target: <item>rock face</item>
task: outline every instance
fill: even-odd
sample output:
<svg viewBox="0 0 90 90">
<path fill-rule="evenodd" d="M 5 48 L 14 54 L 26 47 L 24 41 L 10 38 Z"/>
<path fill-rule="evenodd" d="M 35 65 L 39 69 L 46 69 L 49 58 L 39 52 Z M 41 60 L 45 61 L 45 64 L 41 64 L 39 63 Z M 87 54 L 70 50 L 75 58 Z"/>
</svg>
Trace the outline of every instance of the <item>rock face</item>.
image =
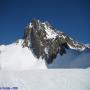
<svg viewBox="0 0 90 90">
<path fill-rule="evenodd" d="M 38 20 L 34 19 L 33 19 L 30 24 L 26 27 L 26 31 L 25 29 L 23 40 L 24 39 L 23 47 L 27 47 L 31 48 L 33 52 L 37 58 L 41 58 L 40 57 L 45 59 L 47 63 L 47 64 L 52 63 L 54 59 L 57 55 L 59 53 L 61 55 L 66 54 L 66 49 L 67 49 L 71 48 L 76 50 L 81 51 L 85 49 L 85 46 L 84 45 L 79 43 L 75 41 L 71 38 L 64 34 L 64 33 L 57 30 L 47 22 L 44 22 L 44 23 Z"/>
</svg>

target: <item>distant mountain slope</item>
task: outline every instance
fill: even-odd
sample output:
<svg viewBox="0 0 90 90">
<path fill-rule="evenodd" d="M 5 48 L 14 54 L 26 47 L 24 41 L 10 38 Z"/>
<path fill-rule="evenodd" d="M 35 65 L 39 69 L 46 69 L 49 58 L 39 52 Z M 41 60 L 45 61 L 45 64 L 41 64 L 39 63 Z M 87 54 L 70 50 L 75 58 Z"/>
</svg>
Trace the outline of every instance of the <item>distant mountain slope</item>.
<svg viewBox="0 0 90 90">
<path fill-rule="evenodd" d="M 73 50 L 67 50 L 67 54 L 65 54 L 62 56 L 61 57 L 58 53 L 57 57 L 53 62 L 53 63 L 48 65 L 48 68 L 86 68 L 90 67 L 90 51 L 86 50 L 82 52 L 80 52 Z"/>
</svg>

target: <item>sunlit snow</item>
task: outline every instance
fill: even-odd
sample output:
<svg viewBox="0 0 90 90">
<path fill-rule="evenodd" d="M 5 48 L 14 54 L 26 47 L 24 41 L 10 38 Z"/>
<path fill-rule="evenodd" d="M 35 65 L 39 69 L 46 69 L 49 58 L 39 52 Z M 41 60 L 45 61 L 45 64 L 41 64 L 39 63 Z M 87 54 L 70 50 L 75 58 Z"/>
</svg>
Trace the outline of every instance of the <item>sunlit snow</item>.
<svg viewBox="0 0 90 90">
<path fill-rule="evenodd" d="M 14 43 L 9 45 L 3 46 L 5 45 L 0 46 L 0 52 L 1 50 L 0 59 L 0 68 L 6 70 L 23 70 L 36 69 L 34 68 L 38 69 L 38 68 L 42 69 L 46 69 L 47 68 L 45 64 L 45 60 L 42 60 L 40 57 L 39 61 L 34 55 L 30 49 L 26 47 L 23 48 L 21 45 L 23 41 L 21 40 L 19 40 L 19 43 Z"/>
</svg>

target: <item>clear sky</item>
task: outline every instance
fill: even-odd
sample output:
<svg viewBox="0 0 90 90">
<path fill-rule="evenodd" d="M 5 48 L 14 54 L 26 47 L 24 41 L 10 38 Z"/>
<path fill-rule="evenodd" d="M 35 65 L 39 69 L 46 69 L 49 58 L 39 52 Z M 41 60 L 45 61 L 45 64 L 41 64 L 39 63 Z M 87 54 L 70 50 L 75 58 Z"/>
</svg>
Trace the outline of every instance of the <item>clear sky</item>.
<svg viewBox="0 0 90 90">
<path fill-rule="evenodd" d="M 22 38 L 25 26 L 34 18 L 39 19 L 42 21 L 46 21 L 50 22 L 53 26 L 69 35 L 76 40 L 81 42 L 84 43 L 90 43 L 90 0 L 0 0 L 0 44 L 7 44 L 12 42 L 19 38 Z"/>
</svg>

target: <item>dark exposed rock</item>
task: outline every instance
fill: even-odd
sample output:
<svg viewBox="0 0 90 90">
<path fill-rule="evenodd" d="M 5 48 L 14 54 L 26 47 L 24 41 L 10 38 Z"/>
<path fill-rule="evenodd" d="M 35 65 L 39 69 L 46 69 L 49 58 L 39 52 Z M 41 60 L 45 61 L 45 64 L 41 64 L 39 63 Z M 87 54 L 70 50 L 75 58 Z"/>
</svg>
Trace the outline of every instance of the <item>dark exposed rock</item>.
<svg viewBox="0 0 90 90">
<path fill-rule="evenodd" d="M 26 29 L 24 33 L 24 38 L 23 36 L 24 40 L 23 47 L 27 47 L 32 48 L 34 53 L 37 57 L 38 58 L 43 57 L 41 58 L 45 58 L 45 59 L 48 64 L 53 62 L 54 58 L 56 58 L 57 54 L 59 53 L 61 55 L 66 54 L 66 49 L 70 48 L 69 47 L 68 44 L 69 44 L 74 47 L 78 47 L 80 48 L 83 46 L 79 44 L 76 46 L 75 46 L 73 41 L 67 36 L 64 35 L 64 33 L 58 31 L 57 32 L 55 28 L 48 23 L 44 23 L 44 24 L 42 23 L 38 20 L 34 20 L 36 19 L 32 20 L 31 25 L 30 27 L 30 25 L 26 27 Z M 52 38 L 47 38 L 46 26 L 47 27 L 49 27 L 49 29 L 54 31 L 57 35 L 56 37 Z"/>
</svg>

